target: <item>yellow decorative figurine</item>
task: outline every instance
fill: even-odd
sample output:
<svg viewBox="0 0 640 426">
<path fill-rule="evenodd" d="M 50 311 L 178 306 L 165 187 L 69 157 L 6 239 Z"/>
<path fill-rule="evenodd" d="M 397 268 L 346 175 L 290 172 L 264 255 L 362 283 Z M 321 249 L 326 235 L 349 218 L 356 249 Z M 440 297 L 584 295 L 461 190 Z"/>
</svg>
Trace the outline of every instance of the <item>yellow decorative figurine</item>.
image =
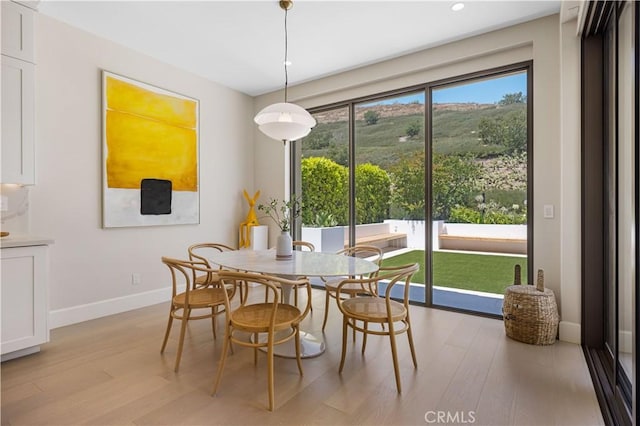
<svg viewBox="0 0 640 426">
<path fill-rule="evenodd" d="M 239 231 L 239 247 L 242 248 L 246 247 L 250 247 L 250 237 L 251 227 L 259 225 L 258 219 L 254 208 L 256 201 L 260 195 L 260 191 L 257 191 L 252 199 L 249 195 L 246 190 L 243 190 L 244 197 L 248 201 L 249 205 L 249 211 L 245 220 L 245 221 L 240 224 Z"/>
</svg>

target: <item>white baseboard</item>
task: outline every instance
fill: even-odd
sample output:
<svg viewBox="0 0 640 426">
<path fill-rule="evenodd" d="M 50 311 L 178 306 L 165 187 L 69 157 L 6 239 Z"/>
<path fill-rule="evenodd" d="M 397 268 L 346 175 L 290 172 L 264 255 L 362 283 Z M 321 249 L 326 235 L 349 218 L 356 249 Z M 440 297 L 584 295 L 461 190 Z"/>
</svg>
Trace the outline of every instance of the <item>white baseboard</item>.
<svg viewBox="0 0 640 426">
<path fill-rule="evenodd" d="M 559 328 L 559 340 L 570 343 L 581 344 L 581 324 L 564 321 L 560 321 Z"/>
<path fill-rule="evenodd" d="M 164 302 L 168 302 L 171 298 L 171 287 L 164 288 L 120 297 L 82 305 L 50 311 L 49 314 L 49 328 L 53 329 L 102 317 L 132 310 Z"/>
</svg>

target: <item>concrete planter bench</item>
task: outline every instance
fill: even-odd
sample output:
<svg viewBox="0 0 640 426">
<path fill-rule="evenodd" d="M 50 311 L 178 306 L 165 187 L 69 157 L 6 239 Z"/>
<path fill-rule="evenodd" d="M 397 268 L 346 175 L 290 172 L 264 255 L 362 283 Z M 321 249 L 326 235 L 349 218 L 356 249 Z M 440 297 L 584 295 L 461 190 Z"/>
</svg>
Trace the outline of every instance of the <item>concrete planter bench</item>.
<svg viewBox="0 0 640 426">
<path fill-rule="evenodd" d="M 390 225 L 387 223 L 377 223 L 373 224 L 356 225 L 357 244 L 373 245 L 384 249 L 388 247 L 401 248 L 407 247 L 407 234 L 402 232 L 392 232 Z M 348 247 L 349 241 L 348 227 L 342 226 L 334 227 L 322 227 L 318 228 L 308 227 L 303 227 L 301 239 L 310 242 L 315 245 L 316 251 L 329 252 L 335 252 L 343 248 Z"/>
<path fill-rule="evenodd" d="M 500 253 L 523 254 L 527 254 L 527 244 L 526 225 L 509 225 L 444 223 L 438 236 L 440 249 L 492 252 Z"/>
</svg>

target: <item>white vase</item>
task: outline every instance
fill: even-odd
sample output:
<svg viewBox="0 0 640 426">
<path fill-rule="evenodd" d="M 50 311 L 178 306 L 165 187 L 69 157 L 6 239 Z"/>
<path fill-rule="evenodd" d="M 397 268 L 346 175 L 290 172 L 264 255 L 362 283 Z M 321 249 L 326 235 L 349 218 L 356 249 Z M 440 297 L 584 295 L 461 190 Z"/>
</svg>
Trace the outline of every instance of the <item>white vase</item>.
<svg viewBox="0 0 640 426">
<path fill-rule="evenodd" d="M 279 235 L 277 239 L 276 250 L 276 259 L 287 259 L 292 257 L 292 253 L 293 247 L 291 235 L 288 231 L 282 231 L 280 235 Z"/>
</svg>

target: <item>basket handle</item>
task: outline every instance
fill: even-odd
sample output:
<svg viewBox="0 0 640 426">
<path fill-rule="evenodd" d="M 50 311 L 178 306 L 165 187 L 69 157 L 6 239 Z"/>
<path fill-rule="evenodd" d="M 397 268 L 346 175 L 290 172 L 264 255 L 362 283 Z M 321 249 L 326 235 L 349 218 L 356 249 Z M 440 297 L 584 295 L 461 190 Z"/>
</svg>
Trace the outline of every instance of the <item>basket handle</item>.
<svg viewBox="0 0 640 426">
<path fill-rule="evenodd" d="M 521 279 L 521 266 L 518 264 L 516 264 L 514 268 L 514 285 L 520 285 L 522 284 Z"/>
<path fill-rule="evenodd" d="M 537 291 L 544 292 L 545 288 L 544 283 L 544 271 L 541 269 L 539 269 L 537 273 L 537 278 L 536 287 Z"/>
</svg>

